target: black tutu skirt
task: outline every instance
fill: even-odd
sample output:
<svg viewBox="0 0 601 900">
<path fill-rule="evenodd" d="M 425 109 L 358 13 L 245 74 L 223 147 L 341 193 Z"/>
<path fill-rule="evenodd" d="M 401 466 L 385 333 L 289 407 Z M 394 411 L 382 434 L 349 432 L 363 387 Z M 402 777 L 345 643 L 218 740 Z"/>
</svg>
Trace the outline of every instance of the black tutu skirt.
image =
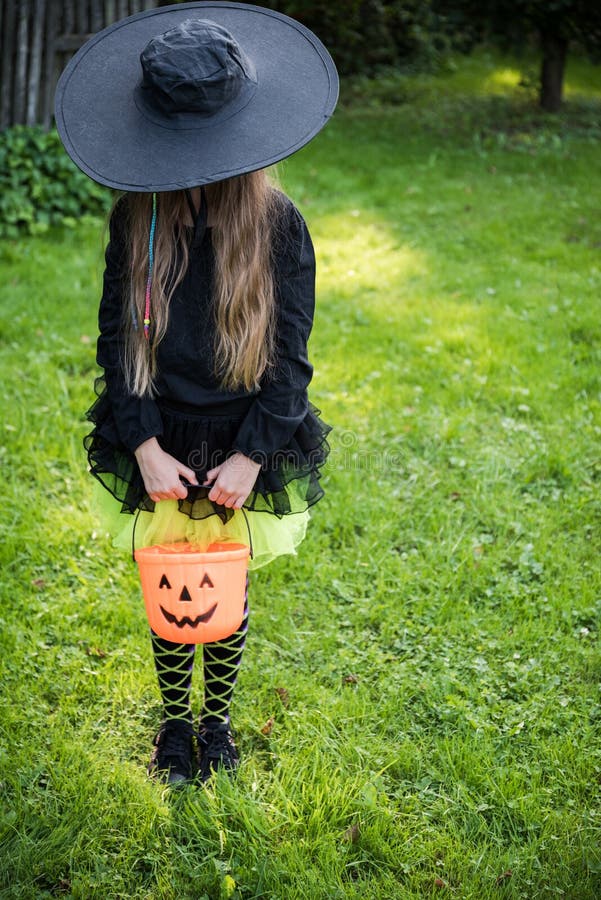
<svg viewBox="0 0 601 900">
<path fill-rule="evenodd" d="M 135 457 L 120 441 L 103 377 L 95 382 L 96 401 L 85 415 L 95 426 L 84 438 L 91 473 L 112 497 L 112 510 L 121 514 L 142 514 L 138 531 L 143 545 L 171 540 L 193 540 L 204 544 L 213 539 L 233 539 L 243 534 L 251 523 L 256 567 L 282 553 L 293 552 L 304 536 L 309 509 L 325 494 L 320 482 L 322 468 L 331 450 L 326 437 L 333 428 L 321 419 L 321 411 L 310 402 L 307 414 L 288 445 L 262 462 L 253 488 L 243 505 L 246 522 L 242 531 L 241 512 L 209 500 L 210 485 L 188 486 L 187 498 L 156 503 L 149 498 Z M 163 435 L 157 438 L 161 448 L 195 471 L 199 483 L 205 480 L 207 471 L 223 462 L 234 453 L 232 445 L 248 408 L 248 402 L 243 399 L 234 413 L 231 406 L 205 415 L 179 404 L 170 403 L 157 398 L 163 425 Z M 123 529 L 123 516 L 119 514 L 121 539 L 117 538 L 114 515 L 112 529 L 117 547 L 126 545 L 132 528 Z M 205 522 L 204 530 L 197 525 Z"/>
</svg>

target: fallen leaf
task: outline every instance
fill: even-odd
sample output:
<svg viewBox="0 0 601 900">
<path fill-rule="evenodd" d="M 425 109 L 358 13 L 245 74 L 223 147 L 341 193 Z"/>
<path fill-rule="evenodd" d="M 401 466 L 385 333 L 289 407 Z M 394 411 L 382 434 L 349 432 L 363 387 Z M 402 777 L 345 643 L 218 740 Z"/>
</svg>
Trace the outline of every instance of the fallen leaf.
<svg viewBox="0 0 601 900">
<path fill-rule="evenodd" d="M 343 840 L 347 841 L 351 843 L 356 843 L 359 838 L 360 834 L 360 826 L 357 824 L 353 824 L 344 832 L 343 836 Z"/>
<path fill-rule="evenodd" d="M 501 885 L 505 881 L 512 877 L 512 870 L 508 869 L 496 878 L 496 885 Z"/>
<path fill-rule="evenodd" d="M 236 889 L 236 883 L 234 879 L 228 873 L 224 878 L 222 884 L 222 894 L 227 898 L 232 897 Z"/>
<path fill-rule="evenodd" d="M 270 717 L 265 724 L 261 729 L 261 733 L 266 736 L 270 735 L 273 729 L 275 722 L 274 717 Z"/>
<path fill-rule="evenodd" d="M 289 694 L 288 690 L 282 687 L 278 687 L 275 689 L 278 696 L 284 707 L 289 707 Z"/>
</svg>

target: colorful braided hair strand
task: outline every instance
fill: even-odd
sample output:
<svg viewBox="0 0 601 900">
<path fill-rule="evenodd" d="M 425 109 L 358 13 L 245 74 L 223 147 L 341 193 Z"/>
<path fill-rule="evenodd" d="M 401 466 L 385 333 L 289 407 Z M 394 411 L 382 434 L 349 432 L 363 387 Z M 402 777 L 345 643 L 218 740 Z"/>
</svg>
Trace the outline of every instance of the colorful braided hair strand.
<svg viewBox="0 0 601 900">
<path fill-rule="evenodd" d="M 152 217 L 150 226 L 148 256 L 149 261 L 148 266 L 148 275 L 147 279 L 145 300 L 144 331 L 146 340 L 149 340 L 150 322 L 150 314 L 152 279 L 154 260 L 154 246 L 157 216 L 157 194 L 153 192 L 152 207 Z"/>
</svg>

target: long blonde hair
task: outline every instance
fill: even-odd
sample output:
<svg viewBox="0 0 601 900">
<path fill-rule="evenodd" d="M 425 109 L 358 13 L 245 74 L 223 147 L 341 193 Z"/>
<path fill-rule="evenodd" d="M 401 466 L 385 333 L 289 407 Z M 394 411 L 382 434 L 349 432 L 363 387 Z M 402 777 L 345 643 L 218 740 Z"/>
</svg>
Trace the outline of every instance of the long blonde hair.
<svg viewBox="0 0 601 900">
<path fill-rule="evenodd" d="M 283 198 L 263 169 L 206 186 L 206 197 L 211 212 L 214 255 L 213 309 L 215 327 L 214 374 L 217 382 L 223 390 L 258 390 L 261 377 L 272 369 L 275 363 L 275 292 L 272 262 L 273 235 Z M 189 210 L 184 190 L 158 193 L 158 211 L 154 253 L 150 340 L 146 339 L 142 328 L 149 257 L 148 250 L 149 230 L 152 213 L 152 194 L 129 192 L 125 198 L 128 267 L 124 285 L 128 302 L 124 303 L 123 324 L 125 335 L 123 364 L 128 389 L 137 396 L 154 396 L 157 371 L 157 347 L 167 331 L 170 301 L 176 288 L 183 278 L 189 263 L 189 238 L 184 225 Z"/>
</svg>

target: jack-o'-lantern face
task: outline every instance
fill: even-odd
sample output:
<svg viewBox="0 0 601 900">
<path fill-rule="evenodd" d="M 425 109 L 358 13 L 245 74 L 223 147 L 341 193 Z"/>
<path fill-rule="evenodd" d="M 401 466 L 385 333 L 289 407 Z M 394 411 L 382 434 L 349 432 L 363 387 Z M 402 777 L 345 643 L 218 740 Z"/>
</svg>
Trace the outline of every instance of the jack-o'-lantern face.
<svg viewBox="0 0 601 900">
<path fill-rule="evenodd" d="M 187 584 L 182 584 L 179 594 L 179 598 L 175 599 L 166 597 L 165 605 L 159 604 L 161 612 L 167 622 L 180 628 L 187 626 L 195 629 L 199 624 L 209 622 L 217 609 L 218 603 L 213 603 L 203 612 L 197 613 L 193 618 L 189 616 L 186 607 L 179 604 L 193 604 L 193 599 Z M 206 598 L 208 590 L 215 588 L 208 574 L 204 573 L 199 585 L 203 597 Z M 172 591 L 172 587 L 167 575 L 163 573 L 160 579 L 159 586 L 160 590 Z M 198 608 L 197 602 L 194 608 Z M 178 616 L 179 611 L 183 614 Z"/>
<path fill-rule="evenodd" d="M 142 548 L 134 552 L 139 566 L 145 605 L 150 626 L 159 637 L 178 643 L 204 643 L 221 640 L 235 632 L 244 617 L 245 590 L 249 549 L 246 545 L 230 542 L 214 542 L 205 551 L 190 543 L 184 542 Z"/>
</svg>

